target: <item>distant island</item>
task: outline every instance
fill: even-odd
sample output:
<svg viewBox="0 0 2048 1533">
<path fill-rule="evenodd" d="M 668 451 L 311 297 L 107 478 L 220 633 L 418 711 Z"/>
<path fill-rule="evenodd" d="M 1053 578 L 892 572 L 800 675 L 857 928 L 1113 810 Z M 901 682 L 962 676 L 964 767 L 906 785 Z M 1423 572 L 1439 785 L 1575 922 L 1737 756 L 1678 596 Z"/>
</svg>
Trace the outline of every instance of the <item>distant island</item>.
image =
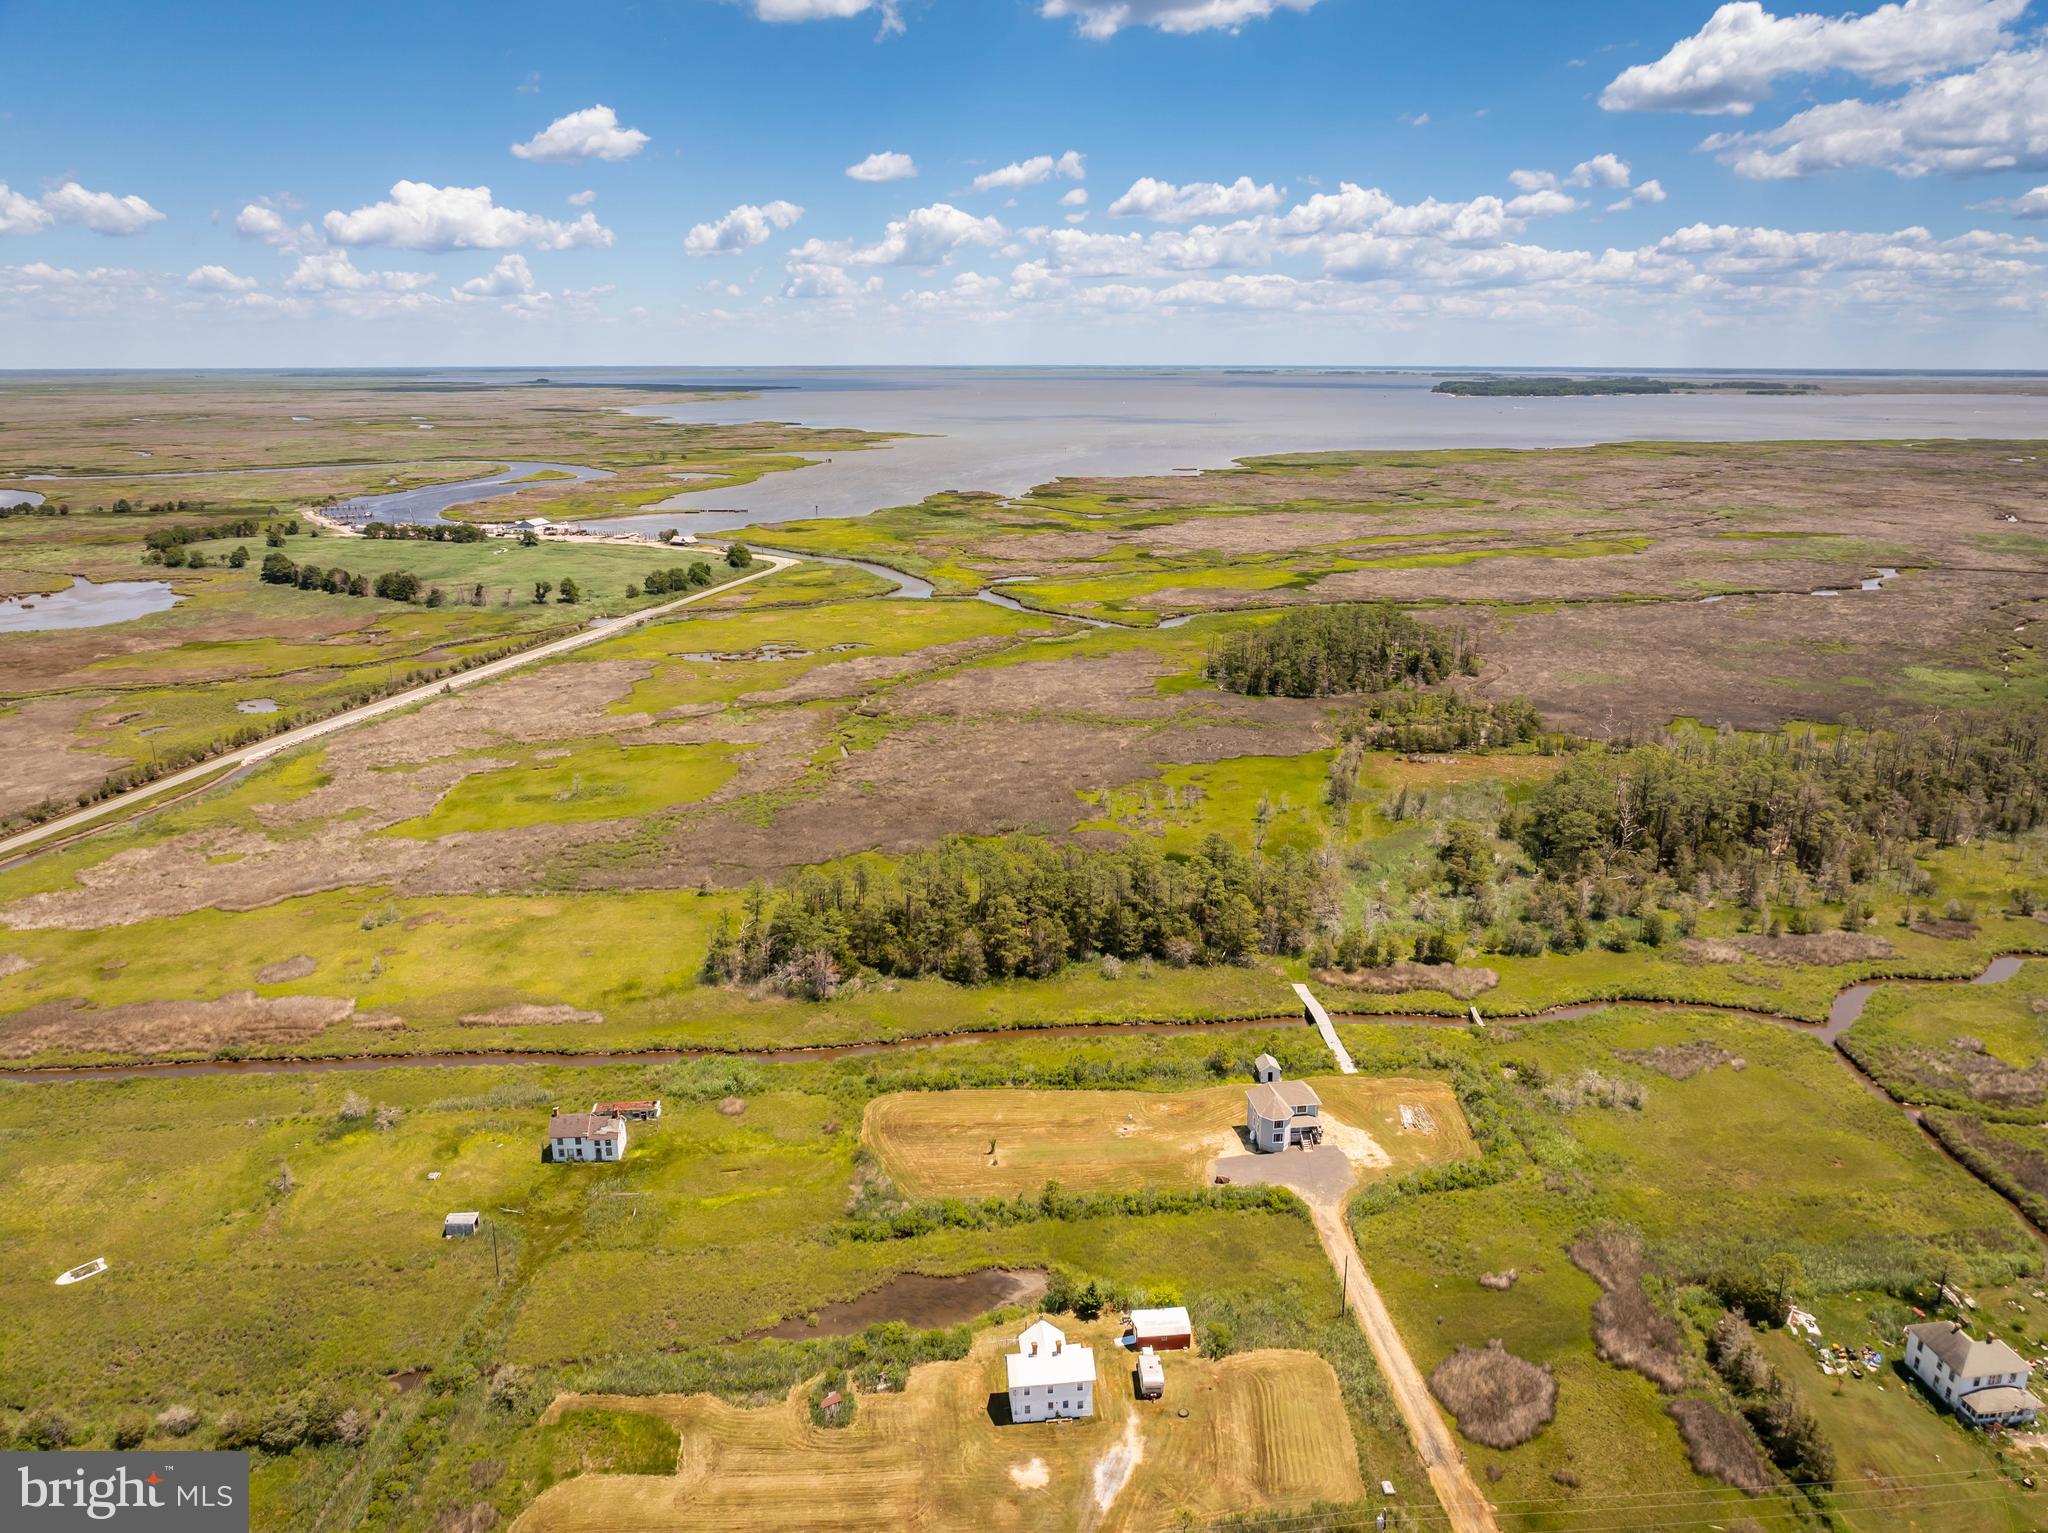
<svg viewBox="0 0 2048 1533">
<path fill-rule="evenodd" d="M 1548 397 L 1733 392 L 1749 394 L 1802 394 L 1819 392 L 1817 383 L 1759 380 L 1679 380 L 1637 376 L 1585 377 L 1488 376 L 1464 379 L 1447 379 L 1438 383 L 1432 392 L 1463 397 Z"/>
</svg>

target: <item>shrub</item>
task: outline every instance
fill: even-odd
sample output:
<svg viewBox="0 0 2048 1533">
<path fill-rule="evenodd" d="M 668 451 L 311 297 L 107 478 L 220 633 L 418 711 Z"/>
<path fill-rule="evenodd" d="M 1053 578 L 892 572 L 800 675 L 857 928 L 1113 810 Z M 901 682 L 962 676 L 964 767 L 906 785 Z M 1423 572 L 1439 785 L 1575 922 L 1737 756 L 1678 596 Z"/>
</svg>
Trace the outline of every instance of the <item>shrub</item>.
<svg viewBox="0 0 2048 1533">
<path fill-rule="evenodd" d="M 1432 1393 L 1456 1419 L 1459 1431 L 1476 1443 L 1499 1449 L 1513 1448 L 1534 1438 L 1554 1417 L 1558 1385 L 1551 1371 L 1508 1352 L 1497 1338 L 1483 1348 L 1460 1347 L 1434 1369 L 1427 1380 Z"/>
<path fill-rule="evenodd" d="M 72 1445 L 76 1440 L 76 1431 L 69 1419 L 56 1410 L 49 1408 L 37 1408 L 23 1417 L 17 1428 L 17 1442 L 24 1448 L 35 1451 L 57 1451 Z"/>
<path fill-rule="evenodd" d="M 200 1420 L 199 1413 L 190 1406 L 180 1404 L 167 1407 L 156 1416 L 154 1424 L 159 1431 L 174 1438 L 181 1438 L 189 1435 L 196 1429 Z"/>
</svg>

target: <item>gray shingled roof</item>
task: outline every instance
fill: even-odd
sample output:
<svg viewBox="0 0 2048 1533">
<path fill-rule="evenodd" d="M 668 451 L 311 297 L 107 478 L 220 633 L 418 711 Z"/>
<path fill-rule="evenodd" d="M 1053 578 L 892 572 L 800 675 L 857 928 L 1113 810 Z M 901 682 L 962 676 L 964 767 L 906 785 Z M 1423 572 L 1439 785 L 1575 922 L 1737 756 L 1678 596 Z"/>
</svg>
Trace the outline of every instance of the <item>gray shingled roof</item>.
<svg viewBox="0 0 2048 1533">
<path fill-rule="evenodd" d="M 1980 1341 L 1971 1338 L 1958 1321 L 1931 1321 L 1908 1327 L 1908 1334 L 1914 1336 L 1958 1377 L 1966 1378 L 2011 1373 L 2028 1374 L 2030 1365 L 2012 1348 L 1996 1338 Z"/>
<path fill-rule="evenodd" d="M 1319 1106 L 1319 1097 L 1306 1081 L 1281 1081 L 1257 1085 L 1247 1090 L 1248 1103 L 1266 1121 L 1279 1121 L 1291 1118 L 1297 1106 Z"/>
<path fill-rule="evenodd" d="M 1980 1389 L 1962 1396 L 1960 1400 L 1979 1416 L 2000 1416 L 2017 1411 L 2042 1409 L 2042 1403 L 2027 1390 L 2015 1386 L 2005 1385 Z"/>
</svg>

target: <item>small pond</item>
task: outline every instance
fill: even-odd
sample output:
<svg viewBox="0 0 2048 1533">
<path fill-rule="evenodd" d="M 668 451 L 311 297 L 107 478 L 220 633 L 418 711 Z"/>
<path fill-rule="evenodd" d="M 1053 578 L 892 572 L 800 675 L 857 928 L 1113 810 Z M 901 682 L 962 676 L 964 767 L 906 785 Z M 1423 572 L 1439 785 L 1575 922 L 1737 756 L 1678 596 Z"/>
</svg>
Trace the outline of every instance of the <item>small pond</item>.
<svg viewBox="0 0 2048 1533">
<path fill-rule="evenodd" d="M 124 622 L 169 609 L 181 599 L 166 582 L 150 580 L 121 581 L 96 584 L 74 577 L 71 587 L 58 592 L 0 599 L 0 633 L 99 627 Z"/>
</svg>

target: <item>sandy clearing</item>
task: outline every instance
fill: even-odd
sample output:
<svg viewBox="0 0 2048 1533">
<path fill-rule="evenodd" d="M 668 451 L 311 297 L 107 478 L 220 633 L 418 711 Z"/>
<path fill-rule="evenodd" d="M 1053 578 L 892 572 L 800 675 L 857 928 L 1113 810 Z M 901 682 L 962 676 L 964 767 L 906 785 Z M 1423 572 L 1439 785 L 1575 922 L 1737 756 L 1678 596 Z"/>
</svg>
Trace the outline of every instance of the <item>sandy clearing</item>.
<svg viewBox="0 0 2048 1533">
<path fill-rule="evenodd" d="M 1144 1446 L 1139 1418 L 1135 1413 L 1126 1417 L 1122 1438 L 1105 1452 L 1093 1467 L 1092 1476 L 1095 1509 L 1098 1514 L 1106 1513 L 1130 1481 L 1144 1455 Z"/>
<path fill-rule="evenodd" d="M 271 963 L 259 969 L 255 977 L 259 983 L 268 984 L 284 983 L 311 975 L 317 967 L 316 961 L 308 955 L 300 955 L 292 958 Z"/>
<path fill-rule="evenodd" d="M 1035 1457 L 1026 1462 L 1010 1466 L 1008 1473 L 1013 1483 L 1018 1489 L 1026 1491 L 1042 1489 L 1049 1483 L 1050 1473 L 1043 1459 Z"/>
</svg>

